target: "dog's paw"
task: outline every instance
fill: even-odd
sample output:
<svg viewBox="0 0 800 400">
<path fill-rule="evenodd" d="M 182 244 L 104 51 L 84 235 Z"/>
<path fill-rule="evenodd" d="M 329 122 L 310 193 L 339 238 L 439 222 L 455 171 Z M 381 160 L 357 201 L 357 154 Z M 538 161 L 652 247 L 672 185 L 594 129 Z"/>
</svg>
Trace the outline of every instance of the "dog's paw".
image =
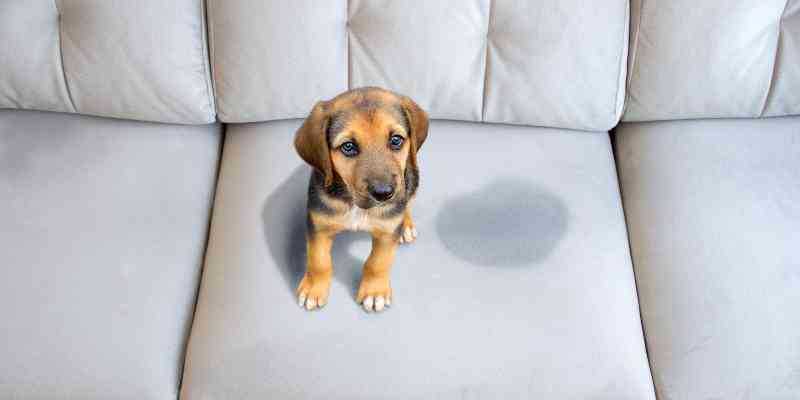
<svg viewBox="0 0 800 400">
<path fill-rule="evenodd" d="M 309 311 L 320 308 L 327 304 L 330 285 L 331 277 L 323 278 L 316 277 L 312 278 L 309 274 L 306 274 L 301 281 L 296 292 L 299 305 Z"/>
<path fill-rule="evenodd" d="M 361 305 L 368 312 L 380 312 L 391 305 L 392 299 L 392 291 L 390 287 L 388 278 L 373 278 L 363 277 L 358 292 L 357 299 L 357 303 Z"/>
<path fill-rule="evenodd" d="M 403 224 L 402 230 L 399 241 L 401 244 L 406 243 L 410 243 L 416 240 L 418 234 L 415 225 L 411 219 L 404 219 Z"/>
</svg>

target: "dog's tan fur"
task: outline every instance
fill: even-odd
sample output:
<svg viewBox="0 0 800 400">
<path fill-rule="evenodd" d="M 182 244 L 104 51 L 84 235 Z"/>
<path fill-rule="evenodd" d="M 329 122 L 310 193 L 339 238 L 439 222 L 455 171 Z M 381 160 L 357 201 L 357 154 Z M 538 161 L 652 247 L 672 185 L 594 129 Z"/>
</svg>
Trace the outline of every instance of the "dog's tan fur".
<svg viewBox="0 0 800 400">
<path fill-rule="evenodd" d="M 309 187 L 307 250 L 308 254 L 306 272 L 297 290 L 298 302 L 309 311 L 323 306 L 327 303 L 332 273 L 331 247 L 336 234 L 344 230 L 368 231 L 372 237 L 372 250 L 365 264 L 356 299 L 367 311 L 381 311 L 393 301 L 389 277 L 398 244 L 413 241 L 417 234 L 410 212 L 410 203 L 414 196 L 418 182 L 417 152 L 427 137 L 428 119 L 427 114 L 409 98 L 378 88 L 364 88 L 346 92 L 329 101 L 317 103 L 296 134 L 295 146 L 300 156 L 315 168 Z M 370 181 L 393 186 L 394 191 L 390 199 L 380 200 L 370 193 Z M 341 147 L 348 142 L 357 145 L 358 154 L 354 156 L 345 154 Z M 402 147 L 389 145 L 393 136 L 402 137 Z"/>
</svg>

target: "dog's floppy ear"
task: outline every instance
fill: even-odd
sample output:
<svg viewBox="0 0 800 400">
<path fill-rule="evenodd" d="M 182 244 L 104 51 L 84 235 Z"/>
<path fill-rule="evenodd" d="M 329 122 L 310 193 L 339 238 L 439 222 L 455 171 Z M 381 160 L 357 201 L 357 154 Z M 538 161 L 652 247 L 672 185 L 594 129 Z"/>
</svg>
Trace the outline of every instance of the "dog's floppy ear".
<svg viewBox="0 0 800 400">
<path fill-rule="evenodd" d="M 325 186 L 330 186 L 333 182 L 333 171 L 330 155 L 327 134 L 330 118 L 326 102 L 318 101 L 310 113 L 296 133 L 294 143 L 297 152 L 304 161 L 311 165 L 324 174 L 325 180 Z"/>
<path fill-rule="evenodd" d="M 426 139 L 428 134 L 429 119 L 427 113 L 418 106 L 414 101 L 407 97 L 403 96 L 401 100 L 401 107 L 408 124 L 410 130 L 409 134 L 411 142 L 410 156 L 413 167 L 417 168 L 416 154 L 419 150 Z"/>
</svg>

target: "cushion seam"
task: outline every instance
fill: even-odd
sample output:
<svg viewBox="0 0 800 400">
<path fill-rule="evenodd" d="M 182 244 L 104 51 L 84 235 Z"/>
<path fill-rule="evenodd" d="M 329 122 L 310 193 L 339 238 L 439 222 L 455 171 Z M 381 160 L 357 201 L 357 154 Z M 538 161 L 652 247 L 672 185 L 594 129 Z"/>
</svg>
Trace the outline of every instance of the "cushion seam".
<svg viewBox="0 0 800 400">
<path fill-rule="evenodd" d="M 618 63 L 619 68 L 617 75 L 617 88 L 612 106 L 612 117 L 614 121 L 612 126 L 616 125 L 622 117 L 622 114 L 624 110 L 624 102 L 619 111 L 621 113 L 617 117 L 617 110 L 619 99 L 619 93 L 620 89 L 618 85 L 622 84 L 621 79 L 623 75 L 623 64 L 627 65 L 627 60 L 624 56 L 627 51 L 629 38 L 630 8 L 630 0 L 625 0 L 625 22 L 622 29 L 623 33 L 622 43 L 619 54 Z M 627 91 L 623 96 L 623 102 L 627 94 Z"/>
<path fill-rule="evenodd" d="M 489 76 L 488 78 L 489 68 L 489 58 L 490 34 L 492 23 L 492 9 L 494 2 L 489 0 L 488 6 L 487 25 L 484 55 L 484 65 L 483 72 L 484 72 L 482 92 L 482 99 L 480 121 L 482 122 L 486 122 L 487 104 L 487 91 Z"/>
<path fill-rule="evenodd" d="M 200 5 L 201 33 L 202 61 L 207 101 L 207 106 L 212 115 L 212 122 L 218 119 L 215 100 L 216 96 L 215 88 L 212 81 L 212 76 L 214 69 L 210 65 L 213 61 L 213 55 L 211 51 L 211 31 L 210 14 L 207 9 L 206 0 L 201 0 Z"/>
<path fill-rule="evenodd" d="M 773 60 L 771 72 L 768 79 L 767 86 L 763 101 L 759 113 L 756 117 L 763 117 L 766 111 L 771 93 L 773 88 L 780 50 L 783 17 L 786 12 L 790 0 L 786 0 L 784 7 L 779 16 L 777 24 L 777 33 L 775 50 L 775 54 Z"/>
<path fill-rule="evenodd" d="M 70 107 L 72 108 L 72 112 L 78 112 L 74 102 L 70 86 L 67 80 L 67 76 L 65 68 L 64 57 L 63 45 L 62 40 L 62 14 L 58 5 L 58 0 L 53 1 L 57 14 L 57 20 L 58 26 L 57 30 L 58 38 L 58 46 L 60 65 L 62 74 L 62 78 L 64 82 L 64 87 L 66 92 Z"/>
<path fill-rule="evenodd" d="M 653 397 L 656 398 L 657 389 L 654 376 L 654 367 L 647 340 L 647 336 L 645 322 L 645 318 L 640 295 L 640 274 L 637 273 L 637 268 L 634 256 L 634 252 L 627 209 L 625 206 L 625 200 L 623 180 L 621 166 L 617 156 L 618 147 L 615 142 L 619 137 L 619 133 L 615 132 L 613 135 L 609 132 L 609 143 L 612 160 L 614 163 L 614 170 L 617 183 L 617 191 L 619 200 L 619 204 L 624 222 L 626 243 L 629 257 L 631 264 L 631 272 L 633 276 L 635 297 L 641 331 L 642 346 L 645 352 L 645 354 Z"/>
<path fill-rule="evenodd" d="M 213 177 L 211 194 L 210 194 L 207 214 L 206 233 L 201 257 L 197 273 L 197 279 L 194 294 L 194 300 L 187 318 L 185 331 L 182 344 L 182 352 L 179 359 L 177 388 L 176 399 L 181 398 L 181 394 L 184 387 L 184 381 L 189 369 L 189 349 L 193 330 L 197 313 L 200 295 L 211 236 L 211 230 L 215 208 L 217 195 L 221 173 L 225 140 L 227 135 L 227 125 L 220 125 L 219 146 L 217 153 L 217 165 Z"/>
<path fill-rule="evenodd" d="M 645 4 L 645 0 L 640 0 L 639 5 L 639 13 L 635 27 L 635 32 L 630 56 L 631 60 L 631 64 L 627 79 L 626 88 L 625 99 L 622 112 L 620 119 L 625 120 L 624 118 L 629 106 L 631 97 L 631 86 L 635 75 L 637 71 L 637 60 L 639 43 L 639 39 L 644 12 Z"/>
</svg>

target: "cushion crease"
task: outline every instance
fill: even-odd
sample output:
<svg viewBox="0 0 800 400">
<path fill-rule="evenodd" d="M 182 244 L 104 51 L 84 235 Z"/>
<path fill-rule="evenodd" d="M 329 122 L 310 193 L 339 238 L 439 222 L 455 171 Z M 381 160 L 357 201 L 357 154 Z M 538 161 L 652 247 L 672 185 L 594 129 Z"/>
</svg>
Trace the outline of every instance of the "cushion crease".
<svg viewBox="0 0 800 400">
<path fill-rule="evenodd" d="M 775 48 L 775 55 L 774 57 L 770 75 L 769 75 L 766 89 L 758 117 L 763 117 L 769 104 L 770 95 L 771 95 L 774 84 L 776 72 L 780 55 L 780 48 L 782 37 L 782 22 L 790 0 L 786 0 L 784 8 L 779 17 L 777 24 L 777 38 Z"/>
<path fill-rule="evenodd" d="M 58 37 L 58 44 L 59 58 L 62 75 L 62 78 L 64 83 L 64 87 L 72 112 L 78 112 L 75 106 L 72 95 L 70 87 L 68 82 L 67 77 L 63 54 L 62 38 L 63 32 L 61 28 L 62 23 L 62 19 L 60 9 L 58 5 L 58 0 L 53 0 L 58 16 L 58 27 L 57 31 Z"/>
</svg>

